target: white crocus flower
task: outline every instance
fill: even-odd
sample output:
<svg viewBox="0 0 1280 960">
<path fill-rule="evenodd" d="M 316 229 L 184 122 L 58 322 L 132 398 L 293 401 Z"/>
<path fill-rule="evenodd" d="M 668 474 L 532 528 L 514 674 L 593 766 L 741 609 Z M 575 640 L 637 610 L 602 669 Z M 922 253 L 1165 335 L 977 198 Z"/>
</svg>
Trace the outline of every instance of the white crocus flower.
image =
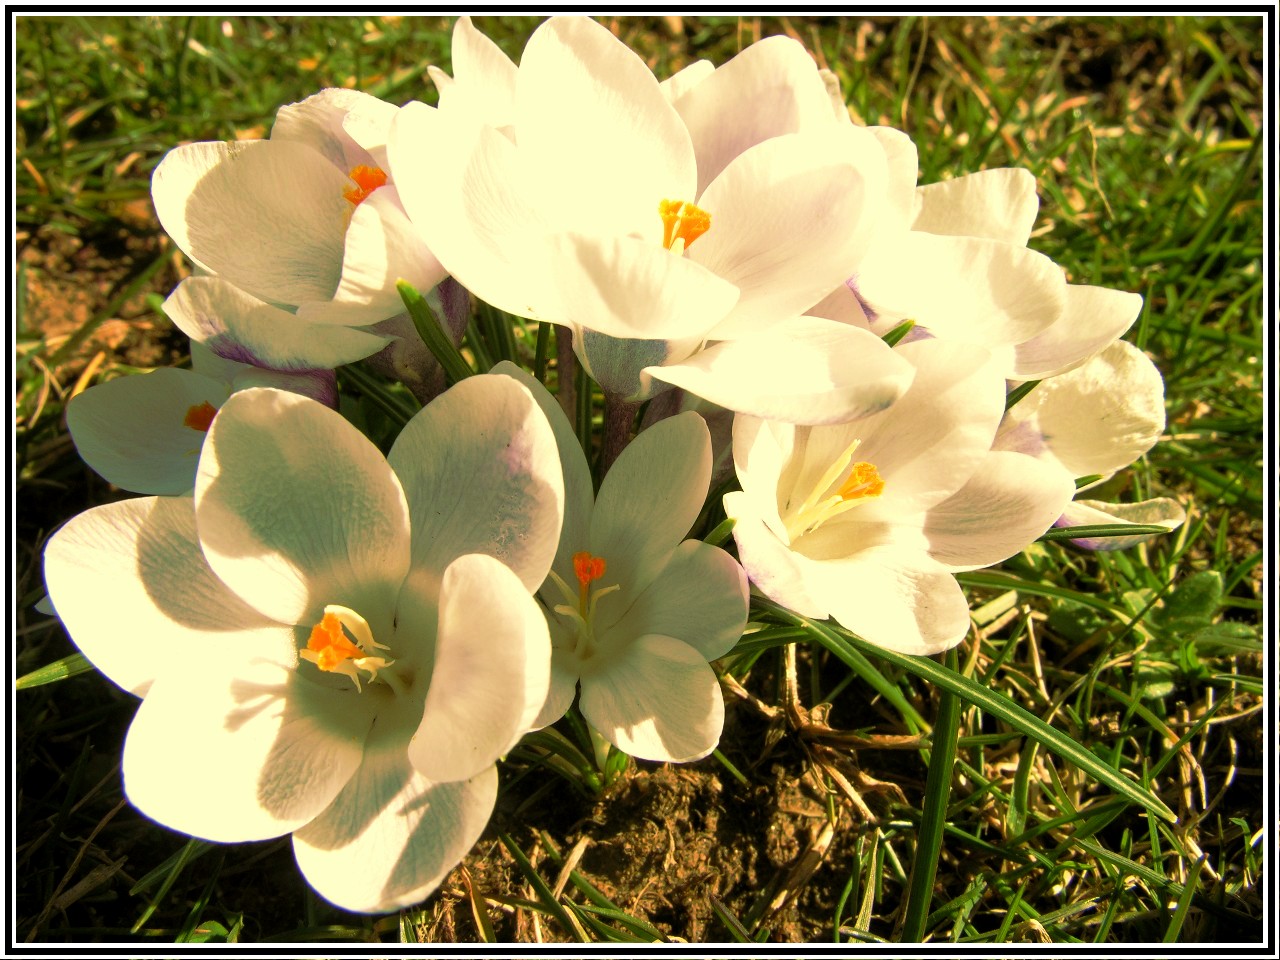
<svg viewBox="0 0 1280 960">
<path fill-rule="evenodd" d="M 1020 452 L 1056 468 L 1069 478 L 1099 477 L 1081 490 L 1101 484 L 1147 452 L 1159 439 L 1165 428 L 1164 384 L 1158 369 L 1137 346 L 1118 340 L 1079 367 L 1038 384 L 1007 412 L 995 442 L 995 449 Z M 1067 507 L 1057 526 L 1128 523 L 1160 525 L 1171 531 L 1186 521 L 1183 507 L 1170 498 L 1156 498 L 1132 504 L 1112 504 L 1091 500 L 1077 500 Z M 1153 534 L 1072 541 L 1089 549 L 1122 549 L 1151 538 Z"/>
<path fill-rule="evenodd" d="M 385 136 L 397 108 L 364 93 L 330 88 L 279 111 L 269 140 L 189 143 L 171 150 L 157 167 L 152 180 L 152 197 L 163 228 L 197 267 L 238 288 L 258 303 L 277 307 L 310 325 L 367 326 L 404 312 L 395 284 L 401 278 L 426 291 L 446 275 L 406 218 L 386 159 Z M 381 348 L 383 341 L 369 336 L 363 357 Z"/>
<path fill-rule="evenodd" d="M 708 662 L 726 654 L 741 636 L 748 616 L 748 583 L 741 567 L 727 552 L 700 541 L 683 539 L 703 507 L 711 474 L 711 443 L 706 426 L 696 413 L 685 412 L 645 429 L 618 457 L 595 495 L 587 462 L 560 407 L 548 392 L 516 366 L 504 362 L 493 369 L 525 383 L 541 405 L 558 439 L 565 485 L 565 518 L 554 564 L 539 593 L 550 627 L 553 646 L 550 693 L 535 725 L 544 726 L 562 717 L 580 689 L 579 705 L 585 719 L 611 743 L 631 756 L 658 761 L 690 761 L 710 754 L 720 739 L 724 709 L 718 681 Z"/>
<path fill-rule="evenodd" d="M 407 424 L 387 458 L 335 412 L 309 399 L 268 388 L 239 391 L 218 412 L 202 453 L 194 498 L 138 498 L 101 506 L 72 519 L 51 540 L 45 554 L 45 579 L 60 618 L 84 655 L 121 687 L 144 698 L 127 736 L 123 764 L 125 791 L 137 808 L 166 826 L 220 843 L 292 835 L 299 868 L 319 894 L 345 909 L 378 913 L 416 902 L 431 892 L 474 843 L 488 820 L 498 787 L 495 763 L 531 725 L 547 697 L 550 649 L 545 619 L 531 595 L 544 581 L 556 549 L 563 502 L 561 471 L 552 431 L 528 391 L 506 377 L 470 377 L 439 397 Z M 191 777 L 192 757 L 207 769 Z"/>
<path fill-rule="evenodd" d="M 428 244 L 455 278 L 479 297 L 509 313 L 570 326 L 578 357 L 610 396 L 637 402 L 673 383 L 730 408 L 819 423 L 880 409 L 902 392 L 908 372 L 873 336 L 802 314 L 842 279 L 870 244 L 885 173 L 885 154 L 874 136 L 846 125 L 773 137 L 746 150 L 705 178 L 689 129 L 648 66 L 604 27 L 584 17 L 554 17 L 534 31 L 517 70 L 463 19 L 453 39 L 462 70 L 441 88 L 441 107 L 409 103 L 394 120 L 388 151 L 404 204 Z M 475 66 L 491 62 L 506 63 L 489 81 Z M 774 356 L 762 391 L 763 359 Z"/>
<path fill-rule="evenodd" d="M 887 411 L 843 425 L 802 427 L 739 416 L 734 425 L 734 461 L 743 490 L 725 495 L 725 512 L 738 520 L 733 532 L 747 576 L 765 595 L 805 616 L 834 619 L 871 642 L 905 653 L 932 654 L 958 644 L 969 627 L 968 606 L 952 572 L 993 564 L 1019 551 L 1047 529 L 1070 499 L 1074 485 L 1056 469 L 1019 454 L 990 451 L 1004 409 L 1004 380 L 997 365 L 981 347 L 935 340 L 901 344 L 895 349 L 917 368 L 908 392 Z"/>
<path fill-rule="evenodd" d="M 811 312 L 866 327 L 881 335 L 905 319 L 914 320 L 928 335 L 979 344 L 996 354 L 1008 379 L 1027 380 L 1054 376 L 1075 368 L 1124 333 L 1139 315 L 1143 299 L 1135 293 L 1067 283 L 1061 269 L 1047 257 L 1026 247 L 1038 210 L 1035 177 L 1027 170 L 1011 168 L 992 169 L 933 184 L 915 187 L 916 151 L 910 140 L 898 132 L 882 131 L 884 141 L 897 140 L 890 152 L 891 208 L 902 212 L 895 227 L 891 216 L 872 253 L 857 265 L 852 278 Z M 929 284 L 918 283 L 921 270 L 930 276 Z"/>
<path fill-rule="evenodd" d="M 130 492 L 163 495 L 183 495 L 193 490 L 199 454 L 207 432 L 217 412 L 234 391 L 253 386 L 272 386 L 298 393 L 336 407 L 336 384 L 333 370 L 280 371 L 220 358 L 194 340 L 191 347 L 192 369 L 161 368 L 144 375 L 122 377 L 91 387 L 72 399 L 66 407 L 67 427 L 78 452 L 87 465 L 110 483 Z"/>
</svg>

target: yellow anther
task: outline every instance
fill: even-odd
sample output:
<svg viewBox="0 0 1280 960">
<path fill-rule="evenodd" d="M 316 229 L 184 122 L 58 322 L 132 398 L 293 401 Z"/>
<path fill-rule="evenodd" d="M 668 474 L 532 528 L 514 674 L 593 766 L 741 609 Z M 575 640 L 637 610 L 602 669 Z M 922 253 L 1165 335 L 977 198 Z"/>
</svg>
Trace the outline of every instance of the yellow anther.
<svg viewBox="0 0 1280 960">
<path fill-rule="evenodd" d="M 348 608 L 337 605 L 328 605 L 321 620 L 313 626 L 305 649 L 299 652 L 300 658 L 314 664 L 322 671 L 343 674 L 354 682 L 358 690 L 362 689 L 359 671 L 363 670 L 371 680 L 379 679 L 378 672 L 390 666 L 395 661 L 372 655 L 372 649 L 387 650 L 386 646 L 374 641 L 367 622 L 358 614 Z M 403 685 L 389 671 L 382 678 L 398 692 Z"/>
<path fill-rule="evenodd" d="M 659 211 L 664 227 L 663 245 L 666 249 L 681 251 L 689 246 L 695 240 L 710 229 L 710 214 L 690 202 L 667 200 L 662 200 L 659 205 Z M 674 246 L 679 241 L 680 247 Z"/>
<path fill-rule="evenodd" d="M 853 464 L 850 474 L 838 490 L 841 500 L 848 501 L 879 496 L 883 492 L 884 482 L 873 464 L 864 461 L 860 461 Z"/>
</svg>

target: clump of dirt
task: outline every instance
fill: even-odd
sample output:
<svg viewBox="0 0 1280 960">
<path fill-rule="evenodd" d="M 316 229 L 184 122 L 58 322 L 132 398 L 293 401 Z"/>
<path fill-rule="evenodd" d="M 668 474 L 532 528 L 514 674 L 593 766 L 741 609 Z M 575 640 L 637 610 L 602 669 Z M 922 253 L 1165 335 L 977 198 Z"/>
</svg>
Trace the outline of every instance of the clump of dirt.
<svg viewBox="0 0 1280 960">
<path fill-rule="evenodd" d="M 728 723 L 722 747 L 751 780 L 744 786 L 712 758 L 686 765 L 637 763 L 601 797 L 590 801 L 559 780 L 548 789 L 545 776 L 537 778 L 543 789 L 532 797 L 522 796 L 519 785 L 502 793 L 490 830 L 459 869 L 445 882 L 422 932 L 428 940 L 474 940 L 478 931 L 466 885 L 470 883 L 477 901 L 488 897 L 487 912 L 499 941 L 562 942 L 572 938 L 554 921 L 519 906 L 516 899 L 538 900 L 497 835 L 506 834 L 527 854 L 548 886 L 555 886 L 569 852 L 578 851 L 577 872 L 625 912 L 647 922 L 668 937 L 695 942 L 728 941 L 733 936 L 712 905 L 718 903 L 751 930 L 765 929 L 771 942 L 829 941 L 836 904 L 846 883 L 860 832 L 847 807 L 835 800 L 836 823 L 830 824 L 828 803 L 802 747 L 788 737 L 755 769 L 743 752 L 759 752 L 763 731 L 759 723 Z M 580 903 L 586 900 L 569 885 L 565 888 Z"/>
</svg>

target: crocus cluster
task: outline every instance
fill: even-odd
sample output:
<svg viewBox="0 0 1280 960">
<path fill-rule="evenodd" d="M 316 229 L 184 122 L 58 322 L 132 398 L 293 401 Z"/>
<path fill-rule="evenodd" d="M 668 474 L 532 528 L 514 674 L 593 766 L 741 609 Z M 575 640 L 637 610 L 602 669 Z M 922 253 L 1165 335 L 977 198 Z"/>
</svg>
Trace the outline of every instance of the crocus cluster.
<svg viewBox="0 0 1280 960">
<path fill-rule="evenodd" d="M 927 655 L 958 645 L 969 631 L 969 604 L 954 575 L 1007 560 L 1054 526 L 1090 526 L 1084 548 L 1125 547 L 1153 535 L 1099 536 L 1098 525 L 1179 525 L 1183 509 L 1170 499 L 1121 504 L 1074 499 L 1143 455 L 1164 431 L 1162 379 L 1141 350 L 1119 339 L 1143 309 L 1137 294 L 1069 283 L 1056 263 L 1027 246 L 1039 205 L 1032 175 L 1000 168 L 918 186 L 916 146 L 899 130 L 854 125 L 833 81 L 794 39 L 769 37 L 719 67 L 702 60 L 663 80 L 609 31 L 588 17 L 552 17 L 533 33 L 518 66 L 464 16 L 453 30 L 452 74 L 431 68 L 439 103 L 394 105 L 352 90 L 327 90 L 279 110 L 268 140 L 178 145 L 156 166 L 151 192 L 161 224 L 194 267 L 163 306 L 191 343 L 192 365 L 104 382 L 68 404 L 68 427 L 84 460 L 110 482 L 138 495 L 75 516 L 49 540 L 44 571 L 52 605 L 83 654 L 114 683 L 143 699 L 123 749 L 128 798 L 156 822 L 214 842 L 291 836 L 300 871 L 321 895 L 345 909 L 378 913 L 416 902 L 435 889 L 484 831 L 498 791 L 497 762 L 527 734 L 575 712 L 610 747 L 649 761 L 696 761 L 717 748 L 725 713 L 716 667 L 745 633 L 751 590 L 808 618 L 830 618 L 878 646 Z M 476 356 L 455 353 L 475 299 L 525 325 L 554 325 L 562 341 L 551 393 L 531 355 L 478 371 Z M 406 384 L 423 405 L 384 452 L 340 413 L 337 368 L 356 362 Z M 604 396 L 603 439 L 581 414 L 595 389 Z M 731 550 L 700 540 L 722 516 L 733 524 Z M 180 776 L 189 757 L 216 768 L 216 776 Z M 417 333 L 425 319 L 445 335 L 428 348 Z"/>
</svg>

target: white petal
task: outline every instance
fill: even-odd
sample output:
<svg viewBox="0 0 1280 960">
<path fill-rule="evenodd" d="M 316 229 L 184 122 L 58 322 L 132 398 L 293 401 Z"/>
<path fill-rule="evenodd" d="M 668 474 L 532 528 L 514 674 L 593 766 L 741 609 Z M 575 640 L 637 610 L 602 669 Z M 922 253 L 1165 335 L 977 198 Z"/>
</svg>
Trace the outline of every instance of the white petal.
<svg viewBox="0 0 1280 960">
<path fill-rule="evenodd" d="M 913 230 L 896 241 L 879 244 L 860 265 L 856 279 L 858 294 L 877 312 L 912 319 L 925 326 L 936 336 L 993 346 L 1021 343 L 1047 330 L 1063 316 L 1066 284 L 1061 269 L 1046 257 L 1020 246 L 982 238 L 946 237 Z"/>
<path fill-rule="evenodd" d="M 766 38 L 750 46 L 672 101 L 690 132 L 697 158 L 699 195 L 733 159 L 756 144 L 781 135 L 832 125 L 830 98 L 812 57 L 797 40 L 781 36 Z"/>
<path fill-rule="evenodd" d="M 821 619 L 828 615 L 824 599 L 812 589 L 808 581 L 807 570 L 814 562 L 793 551 L 769 527 L 749 499 L 741 492 L 731 492 L 724 497 L 724 505 L 727 516 L 736 520 L 733 531 L 740 561 L 751 583 L 768 597 L 804 616 Z"/>
<path fill-rule="evenodd" d="M 582 675 L 580 705 L 584 718 L 617 748 L 640 759 L 679 762 L 695 760 L 710 754 L 717 746 L 723 725 L 724 707 L 718 680 L 702 654 L 681 641 L 658 635 L 641 636 L 601 667 Z"/>
<path fill-rule="evenodd" d="M 553 567 L 561 577 L 573 582 L 572 554 L 588 543 L 591 514 L 594 508 L 595 493 L 589 465 L 572 427 L 556 399 L 528 373 L 513 363 L 502 361 L 489 372 L 510 377 L 526 387 L 551 425 L 559 455 L 564 486 L 564 517 Z"/>
<path fill-rule="evenodd" d="M 545 281 L 545 256 L 541 252 L 551 226 L 536 208 L 537 194 L 524 188 L 525 178 L 514 143 L 490 127 L 477 128 L 472 119 L 412 102 L 400 110 L 393 124 L 387 151 L 401 202 L 428 247 L 455 279 L 480 298 L 514 315 L 558 320 L 560 308 Z"/>
<path fill-rule="evenodd" d="M 287 665 L 296 658 L 292 629 L 277 625 L 246 605 L 215 576 L 203 557 L 197 540 L 194 507 L 190 498 L 137 498 L 99 506 L 74 517 L 51 537 L 44 554 L 44 574 L 49 594 L 67 631 L 84 655 L 116 684 L 141 697 L 155 678 L 176 666 L 185 670 L 205 650 L 255 649 Z"/>
<path fill-rule="evenodd" d="M 661 81 L 660 86 L 669 102 L 675 104 L 688 91 L 714 74 L 716 68 L 710 60 L 698 60 L 687 65 L 665 80 Z"/>
<path fill-rule="evenodd" d="M 919 165 L 917 148 L 908 135 L 891 127 L 873 126 L 866 129 L 876 138 L 884 151 L 887 164 L 887 188 L 885 197 L 884 220 L 877 225 L 882 236 L 885 231 L 910 228 L 916 202 L 916 186 Z"/>
<path fill-rule="evenodd" d="M 403 312 L 405 308 L 396 287 L 398 280 L 406 280 L 422 293 L 430 290 L 445 277 L 446 272 L 423 242 L 400 205 L 396 186 L 387 185 L 375 190 L 354 209 L 346 234 L 341 279 L 331 301 L 300 304 L 297 314 L 301 319 L 319 323 L 361 326 L 376 323 Z"/>
<path fill-rule="evenodd" d="M 341 604 L 369 619 L 375 637 L 389 633 L 394 602 L 409 566 L 409 514 L 399 482 L 376 447 L 338 414 L 313 400 L 276 390 L 256 388 L 236 393 L 221 410 L 209 433 L 197 478 L 195 500 L 201 543 L 211 566 L 250 606 L 284 623 L 318 622 L 325 604 Z"/>
<path fill-rule="evenodd" d="M 1154 445 L 1164 431 L 1165 417 L 1163 381 L 1158 370 L 1140 349 L 1124 341 L 1117 341 L 1080 367 L 1042 382 L 1009 411 L 996 446 L 1053 458 L 1075 477 L 1111 473 L 1130 464 Z"/>
<path fill-rule="evenodd" d="M 463 380 L 430 403 L 405 426 L 387 457 L 403 484 L 412 518 L 413 567 L 424 588 L 433 593 L 450 562 L 466 553 L 484 553 L 512 567 L 530 593 L 541 585 L 553 560 L 560 532 L 564 496 L 560 460 L 551 426 L 527 389 L 508 376 L 481 375 Z"/>
<path fill-rule="evenodd" d="M 695 413 L 686 412 L 657 423 L 640 433 L 622 452 L 602 482 L 591 521 L 589 552 L 605 559 L 607 566 L 602 586 L 618 582 L 622 590 L 606 598 L 610 606 L 602 604 L 598 611 L 605 624 L 611 619 L 607 611 L 623 612 L 633 598 L 657 577 L 670 554 L 684 538 L 700 512 L 708 491 L 711 465 L 711 444 L 706 424 Z"/>
<path fill-rule="evenodd" d="M 409 746 L 409 761 L 427 778 L 437 782 L 462 781 L 478 774 L 506 753 L 532 725 L 547 697 L 551 651 L 547 625 L 540 608 L 510 569 L 491 557 L 475 554 L 458 558 L 446 569 L 441 588 L 435 662 L 422 720 Z"/>
<path fill-rule="evenodd" d="M 359 91 L 342 88 L 327 88 L 303 100 L 283 106 L 278 110 L 270 135 L 272 141 L 292 140 L 301 143 L 320 153 L 334 166 L 344 173 L 359 165 L 377 165 L 375 158 L 345 131 L 345 121 L 350 111 L 362 109 L 369 110 L 372 104 L 395 110 L 391 105 Z"/>
<path fill-rule="evenodd" d="M 184 671 L 170 671 L 154 682 L 134 720 L 125 743 L 123 769 L 125 790 L 132 803 L 148 816 L 174 829 L 220 843 L 259 840 L 283 835 L 304 824 L 325 809 L 359 767 L 364 739 L 373 721 L 373 699 L 317 685 L 290 669 L 262 661 L 232 669 L 218 661 L 216 647 Z M 190 775 L 193 766 L 208 766 L 208 775 Z"/>
<path fill-rule="evenodd" d="M 262 301 L 219 277 L 189 277 L 179 284 L 164 303 L 163 310 L 179 329 L 223 359 L 283 370 L 329 369 L 367 357 L 386 346 L 387 339 L 368 332 L 329 324 L 315 324 Z"/>
<path fill-rule="evenodd" d="M 409 765 L 402 740 L 386 737 L 368 747 L 361 767 L 327 810 L 293 834 L 294 855 L 303 874 L 317 893 L 343 909 L 365 913 L 387 912 L 416 903 L 430 894 L 473 846 L 486 826 L 496 798 L 498 776 L 494 766 L 468 781 L 434 785 Z"/>
<path fill-rule="evenodd" d="M 940 235 L 982 237 L 1026 247 L 1039 207 L 1035 176 L 1023 168 L 997 168 L 977 172 L 950 180 L 918 187 L 916 193 L 915 214 L 911 229 Z"/>
<path fill-rule="evenodd" d="M 531 729 L 541 729 L 555 722 L 565 715 L 572 704 L 577 691 L 578 681 L 578 658 L 563 651 L 553 650 L 551 664 L 549 688 L 546 699 L 536 718 L 530 725 Z"/>
<path fill-rule="evenodd" d="M 205 438 L 205 431 L 185 424 L 187 412 L 206 404 L 218 409 L 231 393 L 226 384 L 191 371 L 174 368 L 160 368 L 147 375 L 121 377 L 92 387 L 73 398 L 66 408 L 67 425 L 80 456 L 97 473 L 112 484 L 133 492 L 168 495 L 187 493 L 194 487 L 197 460 Z"/>
<path fill-rule="evenodd" d="M 470 121 L 501 129 L 510 129 L 515 117 L 516 66 L 500 48 L 476 29 L 469 16 L 462 16 L 455 23 L 452 39 L 451 68 L 455 74 L 451 77 L 436 66 L 428 66 L 427 71 L 438 91 L 440 109 L 451 112 Z"/>
<path fill-rule="evenodd" d="M 784 422 L 763 420 L 745 415 L 735 415 L 732 426 L 732 449 L 734 466 L 743 494 L 752 502 L 752 510 L 784 543 L 788 539 L 779 515 L 779 496 L 783 475 L 795 448 L 796 426 Z"/>
<path fill-rule="evenodd" d="M 1186 521 L 1186 511 L 1177 501 L 1167 498 L 1155 498 L 1134 503 L 1108 503 L 1091 500 L 1077 500 L 1067 506 L 1055 527 L 1066 528 L 1087 524 L 1137 524 L 1162 526 L 1172 532 Z M 1154 538 L 1160 534 L 1138 534 L 1129 536 L 1072 539 L 1072 544 L 1086 549 L 1106 551 L 1125 549 Z"/>
<path fill-rule="evenodd" d="M 739 288 L 693 260 L 675 255 L 658 244 L 626 236 L 599 237 L 580 234 L 562 234 L 550 239 L 550 280 L 566 309 L 562 319 L 576 326 L 613 337 L 660 339 L 701 339 L 738 302 Z"/>
<path fill-rule="evenodd" d="M 739 413 L 797 423 L 823 423 L 842 422 L 882 410 L 894 403 L 905 391 L 912 378 L 912 369 L 878 338 L 864 330 L 816 317 L 797 317 L 775 324 L 769 331 L 714 345 L 679 363 L 647 368 L 646 373 Z"/>
<path fill-rule="evenodd" d="M 340 278 L 344 233 L 351 205 L 342 195 L 350 185 L 345 173 L 313 149 L 297 141 L 266 141 L 192 143 L 171 150 L 156 169 L 152 179 L 152 198 L 162 226 L 184 252 L 199 265 L 268 302 L 293 304 L 331 298 Z"/>
<path fill-rule="evenodd" d="M 743 294 L 732 312 L 711 330 L 711 339 L 728 339 L 764 329 L 779 318 L 801 313 L 845 279 L 873 241 L 876 217 L 871 215 L 885 189 L 887 175 L 884 152 L 871 134 L 853 126 L 829 124 L 819 131 L 775 137 L 737 156 L 708 187 L 697 202 L 711 217 L 711 228 L 690 247 L 688 257 L 740 288 Z"/>
<path fill-rule="evenodd" d="M 741 636 L 747 622 L 748 608 L 747 578 L 740 565 L 725 551 L 696 540 L 685 540 L 675 551 L 656 579 L 639 595 L 621 620 L 599 638 L 602 651 L 631 642 L 634 638 L 647 634 L 659 634 L 680 640 L 698 651 L 708 660 L 716 659 L 729 651 Z"/>
<path fill-rule="evenodd" d="M 673 339 L 627 338 L 609 336 L 590 329 L 577 329 L 573 338 L 574 351 L 586 372 L 591 376 L 607 396 L 633 403 L 648 400 L 669 389 L 669 385 L 653 378 L 648 371 L 653 368 L 684 361 L 703 346 L 705 339 L 701 331 L 693 336 Z"/>
<path fill-rule="evenodd" d="M 1055 376 L 1076 368 L 1126 332 L 1142 311 L 1143 298 L 1138 294 L 1098 287 L 1067 284 L 1065 309 L 1061 319 L 1045 331 L 1028 341 L 1017 345 L 1012 379 L 1027 380 Z"/>
<path fill-rule="evenodd" d="M 603 234 L 628 234 L 638 230 L 651 239 L 663 236 L 657 204 L 664 199 L 692 201 L 697 177 L 693 149 L 687 130 L 645 63 L 604 27 L 587 17 L 554 17 L 535 30 L 522 55 L 516 88 L 517 134 L 521 163 L 527 166 L 531 183 L 577 221 L 576 229 Z"/>
<path fill-rule="evenodd" d="M 930 542 L 929 554 L 953 570 L 976 569 L 998 563 L 1023 549 L 1050 527 L 1068 505 L 1075 491 L 1073 479 L 1059 468 L 1020 454 L 994 451 L 990 453 L 963 488 L 928 512 L 924 531 Z"/>
<path fill-rule="evenodd" d="M 969 628 L 968 606 L 963 592 L 952 575 L 927 568 L 928 559 L 890 544 L 860 551 L 856 556 L 844 561 L 809 562 L 805 567 L 807 586 L 821 597 L 834 620 L 869 642 L 904 654 L 931 655 L 959 644 Z"/>
</svg>

